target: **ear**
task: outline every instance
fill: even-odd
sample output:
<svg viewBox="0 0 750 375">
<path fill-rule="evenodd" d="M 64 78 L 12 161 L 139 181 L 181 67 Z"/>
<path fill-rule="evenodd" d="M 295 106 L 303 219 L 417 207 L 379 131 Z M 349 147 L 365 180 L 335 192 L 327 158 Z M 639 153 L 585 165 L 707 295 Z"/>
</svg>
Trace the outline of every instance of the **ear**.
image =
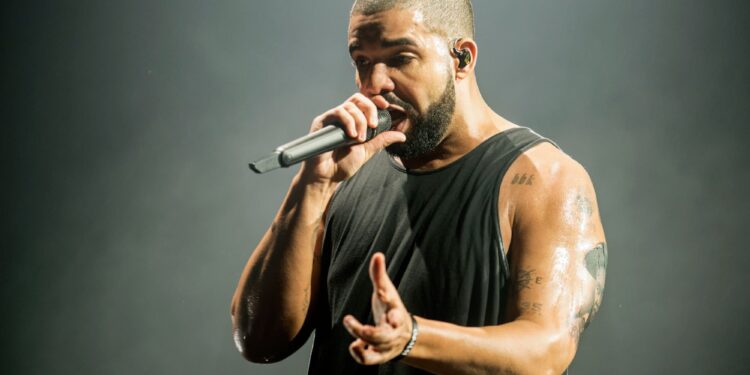
<svg viewBox="0 0 750 375">
<path fill-rule="evenodd" d="M 451 54 L 453 57 L 454 67 L 456 74 L 456 81 L 461 80 L 469 76 L 473 71 L 476 65 L 477 57 L 477 50 L 478 50 L 476 42 L 472 39 L 468 38 L 462 38 L 455 41 L 455 42 L 451 47 Z M 461 64 L 462 60 L 465 64 Z"/>
</svg>

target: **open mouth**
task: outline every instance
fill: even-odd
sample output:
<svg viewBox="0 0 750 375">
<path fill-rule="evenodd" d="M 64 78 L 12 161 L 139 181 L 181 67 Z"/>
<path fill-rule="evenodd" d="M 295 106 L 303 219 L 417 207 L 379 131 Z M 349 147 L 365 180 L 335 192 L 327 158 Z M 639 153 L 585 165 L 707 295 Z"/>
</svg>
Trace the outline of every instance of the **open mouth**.
<svg viewBox="0 0 750 375">
<path fill-rule="evenodd" d="M 391 128 L 388 130 L 404 132 L 405 127 L 408 117 L 406 113 L 402 108 L 392 105 L 388 106 L 388 110 L 391 116 Z"/>
</svg>

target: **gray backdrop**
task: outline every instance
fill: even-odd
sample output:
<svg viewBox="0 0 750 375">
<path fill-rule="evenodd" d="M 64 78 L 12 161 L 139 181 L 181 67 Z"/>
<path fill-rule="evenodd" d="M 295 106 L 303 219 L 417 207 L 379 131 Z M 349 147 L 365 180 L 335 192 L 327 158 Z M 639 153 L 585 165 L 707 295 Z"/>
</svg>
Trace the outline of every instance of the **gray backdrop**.
<svg viewBox="0 0 750 375">
<path fill-rule="evenodd" d="M 3 323 L 2 374 L 293 374 L 305 372 L 310 344 L 280 364 L 261 366 L 245 362 L 234 348 L 230 331 L 229 302 L 245 261 L 273 217 L 295 170 L 284 170 L 261 176 L 250 173 L 245 163 L 305 132 L 312 117 L 348 97 L 355 88 L 345 46 L 349 1 L 63 1 L 7 3 L 2 14 L 3 80 L 4 230 L 0 273 Z M 485 98 L 502 115 L 552 138 L 588 169 L 596 186 L 611 254 L 603 309 L 583 337 L 572 374 L 738 374 L 750 372 L 748 328 L 748 253 L 745 237 L 748 214 L 747 127 L 749 114 L 748 23 L 750 8 L 747 1 L 607 0 L 513 1 L 477 0 L 478 75 Z"/>
</svg>

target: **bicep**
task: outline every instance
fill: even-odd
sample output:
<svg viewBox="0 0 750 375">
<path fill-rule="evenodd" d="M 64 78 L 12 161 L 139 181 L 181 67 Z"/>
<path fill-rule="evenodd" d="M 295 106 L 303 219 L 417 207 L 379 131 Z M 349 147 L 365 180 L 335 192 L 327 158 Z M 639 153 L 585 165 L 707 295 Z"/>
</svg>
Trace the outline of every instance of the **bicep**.
<svg viewBox="0 0 750 375">
<path fill-rule="evenodd" d="M 513 234 L 508 255 L 511 268 L 510 289 L 508 294 L 506 320 L 528 320 L 555 331 L 566 331 L 576 343 L 583 329 L 596 313 L 601 303 L 606 272 L 607 249 L 593 187 L 587 174 L 576 164 L 558 169 L 555 174 L 539 170 L 535 185 L 519 193 L 513 228 Z"/>
</svg>

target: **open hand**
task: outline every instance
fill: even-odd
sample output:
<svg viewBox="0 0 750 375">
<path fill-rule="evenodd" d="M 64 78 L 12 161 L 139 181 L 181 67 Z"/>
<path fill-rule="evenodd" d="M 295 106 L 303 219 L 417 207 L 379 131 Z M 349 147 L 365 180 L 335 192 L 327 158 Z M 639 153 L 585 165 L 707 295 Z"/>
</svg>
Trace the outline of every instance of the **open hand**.
<svg viewBox="0 0 750 375">
<path fill-rule="evenodd" d="M 356 339 L 349 347 L 350 353 L 359 364 L 372 365 L 385 363 L 398 356 L 403 350 L 411 338 L 412 326 L 411 318 L 400 297 L 397 290 L 386 273 L 385 258 L 382 253 L 375 253 L 371 259 L 369 272 L 373 286 L 372 305 L 372 311 L 376 326 L 362 324 L 357 319 L 350 315 L 344 317 L 343 324 L 352 336 Z"/>
</svg>

